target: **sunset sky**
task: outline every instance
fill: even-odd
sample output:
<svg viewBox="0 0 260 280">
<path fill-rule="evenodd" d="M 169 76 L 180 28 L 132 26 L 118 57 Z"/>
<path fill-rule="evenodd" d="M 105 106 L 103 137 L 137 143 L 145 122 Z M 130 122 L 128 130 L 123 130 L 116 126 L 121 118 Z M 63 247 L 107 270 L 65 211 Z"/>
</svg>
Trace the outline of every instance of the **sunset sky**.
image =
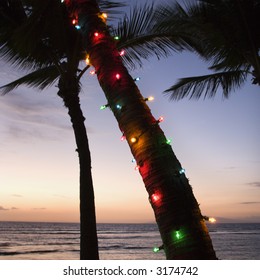
<svg viewBox="0 0 260 280">
<path fill-rule="evenodd" d="M 222 100 L 221 93 L 213 100 L 192 101 L 187 99 L 173 102 L 161 93 L 174 83 L 178 78 L 208 73 L 206 64 L 190 53 L 175 54 L 168 59 L 158 61 L 154 58 L 144 63 L 144 67 L 131 73 L 133 77 L 141 77 L 138 85 L 144 97 L 153 95 L 156 99 L 148 104 L 156 118 L 162 115 L 166 119 L 160 125 L 167 137 L 172 139 L 172 148 L 185 169 L 204 216 L 215 216 L 219 222 L 239 221 L 246 222 L 260 222 L 260 132 L 259 128 L 260 118 L 260 88 L 252 84 L 249 78 L 247 85 L 232 94 L 228 100 Z M 0 96 L 0 221 L 42 221 L 79 222 L 79 171 L 78 160 L 73 132 L 67 111 L 57 93 L 57 87 L 53 86 L 42 92 L 24 87 L 19 88 L 5 96 Z M 110 109 L 100 111 L 99 106 L 106 104 L 104 95 L 97 82 L 96 77 L 86 74 L 82 80 L 81 104 L 85 116 L 92 158 L 92 166 L 96 203 L 97 222 L 154 222 L 154 218 L 141 177 L 131 161 L 132 157 L 127 143 L 120 140 L 121 133 Z M 0 86 L 22 76 L 22 71 L 16 71 L 0 60 Z"/>
</svg>

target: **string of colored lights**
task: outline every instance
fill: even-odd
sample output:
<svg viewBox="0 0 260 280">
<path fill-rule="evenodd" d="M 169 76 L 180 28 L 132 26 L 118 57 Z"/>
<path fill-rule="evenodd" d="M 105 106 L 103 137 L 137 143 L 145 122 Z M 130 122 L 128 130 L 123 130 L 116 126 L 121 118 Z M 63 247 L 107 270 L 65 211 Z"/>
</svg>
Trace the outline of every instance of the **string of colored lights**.
<svg viewBox="0 0 260 280">
<path fill-rule="evenodd" d="M 156 120 L 146 129 L 137 133 L 132 133 L 130 134 L 123 131 L 122 132 L 121 140 L 127 140 L 131 147 L 138 146 L 140 140 L 146 133 L 151 131 L 154 127 L 158 125 L 164 121 L 164 117 L 162 115 Z M 153 192 L 150 191 L 149 200 L 153 208 L 160 209 L 163 203 L 164 199 L 166 199 L 158 186 L 157 188 L 153 188 Z M 123 112 L 124 106 L 118 102 L 114 104 L 110 102 L 110 103 L 101 106 L 99 110 L 103 110 L 109 107 L 116 114 Z M 183 233 L 181 228 L 175 227 L 171 232 L 171 237 L 174 242 L 178 242 L 182 239 L 185 234 Z M 93 45 L 97 45 L 105 36 L 101 31 L 95 31 L 92 35 Z M 113 78 L 115 86 L 119 86 L 121 82 L 124 78 L 123 73 L 119 72 L 115 72 L 110 76 Z M 143 159 L 134 159 L 131 161 L 137 164 L 134 169 L 142 173 L 142 169 L 144 166 Z M 74 14 L 72 20 L 72 24 L 76 29 L 80 31 L 81 27 L 79 24 L 78 16 Z M 175 170 L 175 177 L 181 177 L 185 174 L 185 169 L 181 167 L 179 168 L 181 169 Z M 97 15 L 105 24 L 108 17 L 107 13 L 100 13 Z M 91 65 L 90 57 L 87 53 L 85 61 L 87 65 Z M 126 54 L 126 50 L 119 50 L 117 54 L 121 57 Z M 155 99 L 151 96 L 142 99 L 146 102 L 154 100 Z M 153 249 L 154 252 L 158 252 L 164 248 L 164 245 Z M 171 145 L 171 139 L 166 139 L 163 144 Z M 71 0 L 63 0 L 62 3 L 68 4 Z M 120 37 L 115 35 L 114 40 L 119 41 Z M 95 69 L 89 73 L 93 74 L 91 75 L 97 74 Z M 213 222 L 216 220 L 213 218 L 206 219 L 211 222 Z M 138 77 L 132 80 L 136 81 L 135 82 L 140 80 L 140 77 Z M 206 220 L 205 216 L 202 218 Z"/>
</svg>

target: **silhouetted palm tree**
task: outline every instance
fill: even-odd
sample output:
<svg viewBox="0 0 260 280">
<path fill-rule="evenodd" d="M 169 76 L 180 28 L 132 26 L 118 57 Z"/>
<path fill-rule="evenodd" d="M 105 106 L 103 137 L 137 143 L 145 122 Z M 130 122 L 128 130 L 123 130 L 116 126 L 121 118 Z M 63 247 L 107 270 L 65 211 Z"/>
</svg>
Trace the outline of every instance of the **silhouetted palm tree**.
<svg viewBox="0 0 260 280">
<path fill-rule="evenodd" d="M 92 0 L 71 1 L 65 0 L 63 7 L 59 1 L 53 0 L 45 5 L 43 3 L 36 17 L 27 20 L 23 28 L 28 31 L 40 28 L 47 31 L 46 35 L 37 33 L 40 43 L 44 42 L 44 48 L 47 44 L 49 53 L 59 54 L 61 46 L 61 54 L 67 50 L 66 44 L 59 45 L 60 39 L 57 43 L 58 49 L 53 46 L 51 35 L 58 31 L 63 34 L 64 30 L 51 31 L 49 26 L 57 20 L 57 13 L 51 13 L 50 4 L 55 3 L 59 9 L 67 8 L 71 24 L 64 20 L 67 27 L 64 37 L 67 38 L 69 29 L 74 28 L 72 34 L 76 33 L 73 43 L 79 46 L 79 50 L 72 46 L 73 51 L 66 54 L 58 65 L 64 71 L 63 76 L 59 76 L 59 94 L 63 99 L 66 106 L 70 106 L 73 99 L 72 109 L 79 107 L 79 79 L 84 72 L 86 68 L 78 74 L 78 62 L 67 65 L 70 59 L 77 57 L 79 61 L 87 55 L 96 72 L 98 80 L 108 100 L 107 106 L 109 106 L 117 119 L 120 129 L 125 137 L 136 160 L 138 169 L 144 181 L 161 235 L 167 259 L 216 259 L 215 253 L 204 220 L 183 169 L 159 126 L 160 119 L 156 120 L 151 114 L 150 110 L 138 89 L 133 78 L 129 74 L 122 62 L 119 49 L 126 46 L 129 50 L 123 60 L 130 65 L 134 65 L 134 58 L 140 63 L 140 58 L 145 58 L 155 52 L 157 56 L 166 55 L 170 49 L 181 49 L 184 42 L 181 37 L 173 38 L 166 37 L 159 32 L 152 35 L 157 20 L 152 8 L 142 11 L 142 16 L 132 14 L 133 24 L 128 23 L 127 19 L 123 20 L 118 31 L 121 30 L 121 41 L 111 35 L 96 1 Z M 18 54 L 16 58 L 20 59 L 24 62 L 37 61 L 38 73 L 54 64 L 46 58 L 42 60 L 37 57 L 37 49 L 34 44 L 30 43 L 30 54 L 35 52 L 35 56 L 28 55 L 24 61 L 25 54 L 20 51 L 23 47 L 11 44 L 12 53 Z M 46 76 L 32 80 L 32 73 L 23 78 L 10 84 L 5 88 L 9 90 L 23 83 L 33 86 L 44 86 L 56 80 Z M 16 38 L 17 34 L 13 34 L 14 42 L 19 42 L 24 46 L 27 41 L 22 42 L 22 38 Z M 83 122 L 80 118 L 75 121 L 74 130 L 78 130 L 77 121 Z M 123 40 L 128 37 L 130 44 Z M 53 19 L 51 15 L 55 15 Z"/>
<path fill-rule="evenodd" d="M 178 30 L 189 39 L 190 45 L 194 44 L 194 51 L 204 60 L 211 62 L 209 69 L 214 73 L 202 76 L 183 78 L 179 80 L 176 84 L 165 91 L 170 94 L 171 99 L 180 99 L 186 97 L 198 99 L 202 96 L 211 98 L 215 96 L 219 88 L 222 88 L 223 96 L 227 98 L 232 91 L 242 86 L 246 81 L 248 77 L 252 77 L 252 84 L 260 85 L 260 58 L 259 54 L 260 48 L 260 2 L 256 0 L 195 0 L 193 1 L 187 1 L 182 4 L 177 3 L 161 6 L 160 16 L 164 15 L 165 20 L 160 26 L 160 30 L 165 32 L 174 33 Z"/>
<path fill-rule="evenodd" d="M 85 51 L 82 37 L 72 24 L 65 6 L 61 4 L 61 1 L 53 1 L 8 0 L 0 2 L 0 52 L 3 57 L 20 67 L 30 71 L 29 74 L 3 87 L 3 92 L 6 93 L 18 86 L 24 84 L 42 89 L 53 84 L 58 80 L 58 94 L 63 100 L 65 106 L 71 119 L 75 137 L 79 159 L 80 173 L 80 259 L 99 259 L 93 186 L 91 171 L 91 160 L 87 135 L 84 123 L 85 118 L 82 113 L 79 100 L 80 84 L 80 78 L 89 67 L 87 66 L 81 70 L 79 68 L 79 62 L 85 59 Z M 103 1 L 102 3 L 105 8 L 109 8 L 122 6 L 114 2 Z"/>
</svg>

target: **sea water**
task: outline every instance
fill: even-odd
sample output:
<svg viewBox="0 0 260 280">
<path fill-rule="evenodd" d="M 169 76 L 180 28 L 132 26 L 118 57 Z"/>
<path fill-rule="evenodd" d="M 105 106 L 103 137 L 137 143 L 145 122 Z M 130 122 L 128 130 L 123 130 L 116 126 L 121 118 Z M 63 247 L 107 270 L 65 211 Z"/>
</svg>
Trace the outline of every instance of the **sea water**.
<svg viewBox="0 0 260 280">
<path fill-rule="evenodd" d="M 45 260 L 79 260 L 79 223 L 43 223 L 21 222 L 0 222 L 0 259 L 4 260 L 34 260 L 38 259 Z M 98 224 L 98 234 L 100 259 L 107 260 L 164 260 L 165 256 L 163 252 L 153 253 L 153 247 L 157 247 L 161 245 L 161 241 L 157 226 L 156 224 Z M 208 224 L 210 235 L 218 258 L 229 260 L 260 260 L 260 224 L 252 224 L 247 223 L 241 224 L 232 223 L 228 224 L 217 224 Z"/>
</svg>

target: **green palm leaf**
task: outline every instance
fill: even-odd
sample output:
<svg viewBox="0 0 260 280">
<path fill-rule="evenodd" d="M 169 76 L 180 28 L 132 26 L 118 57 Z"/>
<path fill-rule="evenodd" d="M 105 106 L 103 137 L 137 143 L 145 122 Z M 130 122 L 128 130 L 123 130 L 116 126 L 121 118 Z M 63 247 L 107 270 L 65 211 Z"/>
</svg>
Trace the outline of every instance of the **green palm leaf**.
<svg viewBox="0 0 260 280">
<path fill-rule="evenodd" d="M 170 94 L 170 100 L 179 100 L 185 97 L 189 97 L 189 99 L 200 99 L 204 94 L 204 98 L 213 98 L 216 94 L 218 89 L 222 88 L 223 92 L 223 97 L 228 98 L 232 90 L 242 87 L 241 86 L 244 82 L 246 78 L 246 73 L 243 71 L 230 71 L 226 72 L 215 73 L 207 75 L 192 77 L 188 77 L 179 79 L 177 83 L 165 91 L 166 94 Z"/>
<path fill-rule="evenodd" d="M 224 98 L 228 97 L 232 89 L 237 89 L 245 82 L 248 75 L 253 75 L 252 84 L 260 84 L 260 60 L 259 56 L 260 44 L 260 30 L 259 26 L 260 8 L 260 2 L 257 0 L 201 0 L 193 2 L 185 1 L 181 5 L 177 3 L 160 7 L 159 13 L 163 14 L 165 18 L 158 26 L 159 30 L 163 30 L 167 33 L 174 33 L 177 29 L 186 37 L 188 43 L 201 58 L 212 65 L 208 68 L 216 73 L 204 76 L 183 78 L 170 88 L 166 92 L 171 94 L 171 99 L 178 100 L 182 98 L 187 97 L 198 99 L 202 96 L 207 97 L 214 97 L 218 89 L 222 88 Z"/>
<path fill-rule="evenodd" d="M 114 10 L 116 8 L 121 8 L 126 6 L 127 5 L 123 2 L 111 1 L 104 0 L 100 0 L 98 1 L 97 1 L 101 10 L 105 12 L 109 12 L 111 14 L 120 13 L 122 12 Z"/>
<path fill-rule="evenodd" d="M 27 75 L 23 76 L 23 77 L 3 86 L 0 87 L 1 91 L 2 89 L 2 94 L 5 94 L 11 91 L 21 85 L 27 84 L 29 87 L 33 87 L 41 89 L 44 89 L 49 86 L 53 85 L 55 81 L 59 78 L 60 73 L 59 72 L 55 66 L 50 66 L 39 70 L 37 70 Z"/>
<path fill-rule="evenodd" d="M 0 15 L 6 16 L 0 22 L 3 23 L 3 28 L 0 27 L 0 53 L 2 57 L 19 67 L 28 69 L 29 68 L 36 69 L 52 65 L 54 60 L 56 63 L 66 57 L 70 57 L 74 61 L 78 61 L 80 53 L 83 59 L 83 47 L 81 37 L 78 31 L 72 26 L 65 7 L 61 2 L 56 0 L 40 1 L 31 1 L 27 0 L 22 3 L 29 6 L 22 6 L 20 13 L 24 12 L 25 16 L 20 18 L 20 21 L 16 22 L 16 13 L 12 14 L 12 8 L 11 13 L 5 6 L 0 11 Z M 18 0 L 14 0 L 11 3 L 21 2 Z"/>
<path fill-rule="evenodd" d="M 125 16 L 118 24 L 117 28 L 111 29 L 112 36 L 117 36 L 120 38 L 117 45 L 118 49 L 122 49 L 127 50 L 126 54 L 123 56 L 123 60 L 126 65 L 131 68 L 142 65 L 142 59 L 147 59 L 152 56 L 156 56 L 158 58 L 170 56 L 171 51 L 181 51 L 185 45 L 186 49 L 188 46 L 180 33 L 168 34 L 157 29 L 157 23 L 161 20 L 158 16 L 156 8 L 152 5 L 145 4 L 143 7 L 135 6 L 132 10 L 131 8 L 130 14 Z"/>
</svg>

